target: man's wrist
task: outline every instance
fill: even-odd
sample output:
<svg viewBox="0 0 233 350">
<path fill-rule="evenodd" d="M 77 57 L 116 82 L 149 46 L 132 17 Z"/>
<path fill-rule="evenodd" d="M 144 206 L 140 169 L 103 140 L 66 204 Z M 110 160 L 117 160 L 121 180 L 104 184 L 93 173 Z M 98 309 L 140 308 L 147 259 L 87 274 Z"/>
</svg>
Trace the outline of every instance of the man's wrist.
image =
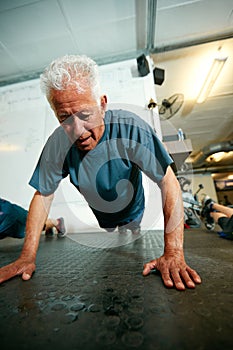
<svg viewBox="0 0 233 350">
<path fill-rule="evenodd" d="M 21 253 L 20 258 L 21 259 L 33 262 L 35 262 L 36 258 L 36 253 L 32 252 L 24 251 L 24 249 Z"/>
<path fill-rule="evenodd" d="M 164 250 L 164 254 L 169 255 L 184 255 L 184 251 L 182 246 L 180 247 L 179 247 L 172 245 L 165 245 Z"/>
</svg>

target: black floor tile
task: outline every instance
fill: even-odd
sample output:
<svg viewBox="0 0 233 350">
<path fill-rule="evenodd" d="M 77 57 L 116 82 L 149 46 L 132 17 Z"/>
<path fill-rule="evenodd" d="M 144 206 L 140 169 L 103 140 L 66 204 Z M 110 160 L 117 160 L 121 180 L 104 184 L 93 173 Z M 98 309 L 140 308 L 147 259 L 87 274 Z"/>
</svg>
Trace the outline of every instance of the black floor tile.
<svg viewBox="0 0 233 350">
<path fill-rule="evenodd" d="M 47 239 L 42 235 L 37 258 L 37 269 L 31 280 L 26 282 L 17 277 L 0 285 L 0 333 L 1 349 L 34 350 L 40 349 L 73 350 L 135 349 L 144 350 L 190 350 L 233 349 L 233 304 L 232 300 L 233 272 L 233 259 L 232 242 L 219 238 L 217 234 L 196 230 L 185 230 L 185 254 L 187 263 L 201 274 L 203 283 L 194 289 L 182 292 L 165 288 L 158 273 L 152 273 L 144 278 L 141 273 L 144 263 L 160 255 L 162 251 L 161 238 L 161 234 L 155 231 L 148 232 L 129 244 L 112 248 L 100 249 L 77 243 L 68 237 L 61 239 Z M 21 251 L 22 241 L 7 239 L 0 243 L 0 266 L 4 265 L 15 259 Z"/>
</svg>

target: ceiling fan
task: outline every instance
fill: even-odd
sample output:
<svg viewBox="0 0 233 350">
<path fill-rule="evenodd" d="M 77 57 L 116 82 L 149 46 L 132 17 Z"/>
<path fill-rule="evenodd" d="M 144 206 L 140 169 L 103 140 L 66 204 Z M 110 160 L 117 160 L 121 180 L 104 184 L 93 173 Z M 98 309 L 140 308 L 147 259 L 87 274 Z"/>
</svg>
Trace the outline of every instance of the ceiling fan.
<svg viewBox="0 0 233 350">
<path fill-rule="evenodd" d="M 163 98 L 162 103 L 159 108 L 159 114 L 162 119 L 169 119 L 177 113 L 183 104 L 184 100 L 184 95 L 180 93 L 176 93 L 168 98 L 169 99 L 164 99 Z"/>
</svg>

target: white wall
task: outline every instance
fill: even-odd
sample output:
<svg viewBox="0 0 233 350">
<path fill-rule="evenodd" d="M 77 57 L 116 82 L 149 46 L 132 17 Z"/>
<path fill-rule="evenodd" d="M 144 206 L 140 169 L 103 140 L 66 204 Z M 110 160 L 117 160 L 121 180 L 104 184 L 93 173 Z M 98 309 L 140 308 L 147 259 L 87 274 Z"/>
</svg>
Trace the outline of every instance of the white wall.
<svg viewBox="0 0 233 350">
<path fill-rule="evenodd" d="M 213 179 L 210 173 L 206 173 L 208 174 L 196 174 L 192 175 L 193 182 L 192 180 L 193 188 L 193 193 L 195 193 L 198 189 L 199 184 L 201 184 L 205 187 L 198 193 L 198 199 L 199 201 L 204 197 L 202 196 L 207 195 L 210 197 L 215 201 L 218 202 L 218 200 L 214 183 Z"/>
<path fill-rule="evenodd" d="M 41 94 L 39 86 L 39 79 L 0 88 L 0 159 L 1 169 L 0 196 L 18 204 L 28 209 L 34 190 L 27 184 L 30 178 L 44 144 L 48 137 L 58 124 L 46 100 Z M 150 98 L 156 99 L 152 72 L 145 77 L 137 77 L 137 64 L 136 59 L 100 67 L 101 80 L 103 92 L 107 94 L 109 103 L 109 108 L 118 106 L 127 108 L 138 113 L 153 126 L 153 122 L 160 139 L 161 135 L 160 125 L 157 108 L 152 112 L 147 109 Z M 87 231 L 95 231 L 99 229 L 95 218 L 83 198 L 66 178 L 61 184 L 55 195 L 55 199 L 49 215 L 55 217 L 63 216 L 66 221 L 68 232 Z M 143 222 L 143 228 L 163 228 L 163 223 L 160 196 L 156 186 L 144 178 L 147 208 Z"/>
</svg>

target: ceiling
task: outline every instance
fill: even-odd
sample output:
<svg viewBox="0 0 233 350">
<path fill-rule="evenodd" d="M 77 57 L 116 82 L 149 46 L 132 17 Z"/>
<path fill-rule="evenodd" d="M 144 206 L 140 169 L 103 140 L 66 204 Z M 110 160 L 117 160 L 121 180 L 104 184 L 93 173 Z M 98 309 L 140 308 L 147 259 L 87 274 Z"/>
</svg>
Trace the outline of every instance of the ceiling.
<svg viewBox="0 0 233 350">
<path fill-rule="evenodd" d="M 163 85 L 155 85 L 158 106 L 165 99 L 177 93 L 184 95 L 184 102 L 178 112 L 168 120 L 161 122 L 164 134 L 169 133 L 169 129 L 182 128 L 187 138 L 191 139 L 193 150 L 189 159 L 194 169 L 233 172 L 233 152 L 226 154 L 225 159 L 214 161 L 213 156 L 210 163 L 206 162 L 206 156 L 219 151 L 233 151 L 233 0 L 227 0 L 85 0 L 0 0 L 0 86 L 30 79 L 37 78 L 46 65 L 56 57 L 69 53 L 88 54 L 100 64 L 109 63 L 131 58 L 136 58 L 143 53 L 150 55 L 154 66 L 164 69 L 165 77 Z M 220 49 L 227 60 L 206 101 L 200 104 L 195 101 L 216 53 Z"/>
</svg>

